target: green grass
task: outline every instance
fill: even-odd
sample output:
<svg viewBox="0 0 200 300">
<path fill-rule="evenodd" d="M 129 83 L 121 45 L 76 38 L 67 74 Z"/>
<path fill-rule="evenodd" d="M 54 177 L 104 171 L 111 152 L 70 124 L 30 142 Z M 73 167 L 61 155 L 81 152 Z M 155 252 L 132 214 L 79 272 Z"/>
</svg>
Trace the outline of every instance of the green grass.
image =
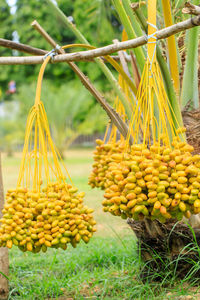
<svg viewBox="0 0 200 300">
<path fill-rule="evenodd" d="M 124 244 L 119 240 L 112 238 L 99 238 L 95 237 L 88 245 L 81 243 L 75 250 L 71 247 L 66 251 L 51 250 L 44 254 L 25 254 L 15 250 L 10 251 L 10 287 L 11 291 L 10 295 L 10 299 L 36 299 L 57 298 L 63 295 L 77 299 L 83 299 L 87 296 L 96 296 L 100 299 L 105 299 L 110 296 L 116 297 L 119 293 L 122 297 L 126 296 L 126 285 L 132 281 L 138 270 L 138 264 L 135 253 L 135 242 L 133 238 L 124 240 Z"/>
<path fill-rule="evenodd" d="M 13 248 L 10 252 L 10 272 L 9 276 L 10 294 L 9 299 L 24 300 L 38 300 L 57 299 L 61 300 L 84 299 L 121 299 L 125 300 L 140 299 L 148 300 L 155 299 L 159 300 L 172 299 L 200 299 L 197 286 L 184 280 L 177 281 L 167 262 L 164 262 L 166 271 L 162 274 L 160 282 L 156 282 L 152 276 L 145 283 L 141 281 L 139 274 L 142 266 L 137 253 L 136 239 L 126 221 L 103 212 L 101 204 L 103 197 L 103 192 L 99 190 L 90 188 L 87 183 L 92 163 L 92 149 L 85 150 L 71 150 L 67 152 L 67 156 L 65 162 L 74 183 L 80 190 L 86 192 L 85 202 L 88 206 L 95 209 L 94 215 L 97 222 L 97 232 L 87 245 L 82 242 L 75 249 L 70 246 L 66 251 L 50 249 L 45 253 L 34 254 L 21 252 L 17 249 Z M 2 157 L 3 168 L 4 190 L 17 186 L 16 185 L 19 169 L 21 154 L 15 154 L 13 158 Z M 200 268 L 199 264 L 194 264 L 194 271 Z M 188 275 L 188 278 L 195 278 L 195 271 L 193 275 Z M 191 298 L 183 298 L 191 294 Z"/>
<path fill-rule="evenodd" d="M 163 278 L 159 283 L 152 280 L 142 282 L 139 277 L 141 265 L 138 258 L 136 247 L 136 242 L 133 236 L 120 239 L 116 236 L 115 238 L 104 237 L 96 237 L 87 245 L 81 243 L 75 250 L 71 247 L 66 251 L 49 249 L 47 253 L 33 254 L 27 253 L 23 253 L 15 249 L 10 251 L 10 295 L 9 299 L 24 299 L 29 300 L 58 299 L 62 300 L 67 299 L 140 299 L 149 300 L 182 299 L 181 296 L 191 295 L 195 298 L 182 298 L 184 299 L 200 299 L 194 297 L 199 296 L 198 292 L 199 288 L 184 282 L 184 280 L 178 281 Z"/>
</svg>

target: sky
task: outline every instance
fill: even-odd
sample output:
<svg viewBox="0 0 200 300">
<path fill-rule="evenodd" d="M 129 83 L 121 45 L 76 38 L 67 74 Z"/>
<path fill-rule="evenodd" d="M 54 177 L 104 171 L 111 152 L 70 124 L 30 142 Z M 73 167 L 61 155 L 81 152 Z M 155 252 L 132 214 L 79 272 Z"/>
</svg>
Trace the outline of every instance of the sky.
<svg viewBox="0 0 200 300">
<path fill-rule="evenodd" d="M 7 0 L 7 3 L 12 6 L 13 5 L 16 3 L 16 0 Z M 54 3 L 56 3 L 56 0 L 53 0 Z"/>
<path fill-rule="evenodd" d="M 13 6 L 16 2 L 16 0 L 7 0 L 7 3 L 11 6 Z"/>
<path fill-rule="evenodd" d="M 16 0 L 7 0 L 7 2 L 11 8 L 11 13 L 14 14 L 16 10 L 15 3 L 16 5 Z"/>
</svg>

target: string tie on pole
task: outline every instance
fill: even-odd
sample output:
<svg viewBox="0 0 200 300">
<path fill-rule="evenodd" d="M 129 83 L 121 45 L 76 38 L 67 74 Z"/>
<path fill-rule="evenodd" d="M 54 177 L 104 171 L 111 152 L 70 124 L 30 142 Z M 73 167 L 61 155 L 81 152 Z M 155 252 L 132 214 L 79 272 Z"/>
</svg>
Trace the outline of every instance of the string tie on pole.
<svg viewBox="0 0 200 300">
<path fill-rule="evenodd" d="M 62 48 L 61 46 L 57 44 L 55 48 L 50 51 L 46 54 L 44 55 L 43 60 L 45 60 L 49 55 L 51 58 L 51 60 L 53 60 L 55 55 L 57 55 L 59 50 Z"/>
<path fill-rule="evenodd" d="M 156 52 L 156 48 L 157 36 L 156 37 L 157 33 L 157 26 L 156 25 L 149 22 L 146 23 L 156 29 L 156 31 L 155 32 L 151 34 L 146 36 L 146 37 L 148 44 L 155 44 L 154 50 L 151 60 L 148 54 L 147 55 L 150 62 L 150 67 L 149 69 L 152 74 L 152 66 Z M 150 39 L 154 39 L 153 41 L 149 41 Z M 153 73 L 151 76 L 152 78 Z"/>
</svg>

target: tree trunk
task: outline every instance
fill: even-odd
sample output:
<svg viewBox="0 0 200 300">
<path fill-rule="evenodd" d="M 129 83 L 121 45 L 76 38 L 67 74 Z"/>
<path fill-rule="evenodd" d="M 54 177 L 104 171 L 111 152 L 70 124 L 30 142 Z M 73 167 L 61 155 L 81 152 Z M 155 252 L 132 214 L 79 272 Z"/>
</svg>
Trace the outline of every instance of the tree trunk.
<svg viewBox="0 0 200 300">
<path fill-rule="evenodd" d="M 1 272 L 7 276 L 8 276 L 9 268 L 9 267 L 8 249 L 1 246 L 0 250 L 0 272 Z M 4 300 L 8 298 L 9 289 L 8 285 L 8 281 L 1 273 L 0 275 L 0 300 Z M 2 217 L 2 212 L 4 201 L 3 180 L 2 177 L 1 158 L 1 155 L 0 158 L 0 217 Z"/>
<path fill-rule="evenodd" d="M 138 250 L 144 263 L 144 266 L 141 270 L 141 279 L 149 278 L 149 274 L 153 280 L 163 280 L 162 273 L 171 272 L 180 278 L 185 278 L 195 268 L 195 264 L 200 261 L 200 250 L 198 246 L 200 246 L 200 228 L 193 228 L 182 222 L 178 222 L 172 219 L 167 222 L 168 223 L 163 224 L 156 220 L 152 221 L 149 219 L 144 219 L 144 221 L 135 221 L 131 219 L 128 219 L 128 223 L 138 239 Z M 200 277 L 200 269 L 196 268 L 194 272 L 195 277 Z"/>
</svg>

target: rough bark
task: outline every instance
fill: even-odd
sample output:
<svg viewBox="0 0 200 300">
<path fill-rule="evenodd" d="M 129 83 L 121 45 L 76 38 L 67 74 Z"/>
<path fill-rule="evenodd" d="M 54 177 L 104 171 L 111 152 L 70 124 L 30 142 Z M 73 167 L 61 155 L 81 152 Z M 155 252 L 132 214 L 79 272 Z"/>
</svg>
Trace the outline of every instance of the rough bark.
<svg viewBox="0 0 200 300">
<path fill-rule="evenodd" d="M 140 254 L 144 263 L 145 263 L 140 275 L 144 279 L 150 275 L 153 280 L 162 280 L 161 274 L 170 271 L 175 272 L 177 277 L 182 278 L 188 276 L 189 272 L 193 269 L 196 262 L 199 262 L 200 256 L 199 252 L 200 240 L 200 228 L 195 228 L 191 229 L 188 225 L 183 222 L 178 222 L 172 219 L 167 222 L 168 223 L 163 224 L 156 220 L 152 221 L 150 219 L 146 219 L 143 221 L 135 221 L 129 218 L 128 223 L 138 239 L 138 246 L 139 256 Z M 194 276 L 200 278 L 200 270 L 197 270 Z"/>
<path fill-rule="evenodd" d="M 0 271 L 8 277 L 9 267 L 8 248 L 1 247 L 0 250 Z M 8 285 L 8 281 L 1 273 L 0 275 L 0 300 L 4 300 L 8 298 L 9 289 Z M 3 181 L 2 175 L 1 160 L 1 155 L 0 158 L 0 217 L 2 216 L 2 212 L 4 201 Z"/>
<path fill-rule="evenodd" d="M 184 126 L 186 127 L 186 134 L 188 143 L 194 147 L 194 154 L 199 154 L 200 152 L 200 109 L 195 109 L 191 110 L 190 107 L 192 104 L 190 100 L 184 109 L 183 108 L 182 114 Z"/>
</svg>

